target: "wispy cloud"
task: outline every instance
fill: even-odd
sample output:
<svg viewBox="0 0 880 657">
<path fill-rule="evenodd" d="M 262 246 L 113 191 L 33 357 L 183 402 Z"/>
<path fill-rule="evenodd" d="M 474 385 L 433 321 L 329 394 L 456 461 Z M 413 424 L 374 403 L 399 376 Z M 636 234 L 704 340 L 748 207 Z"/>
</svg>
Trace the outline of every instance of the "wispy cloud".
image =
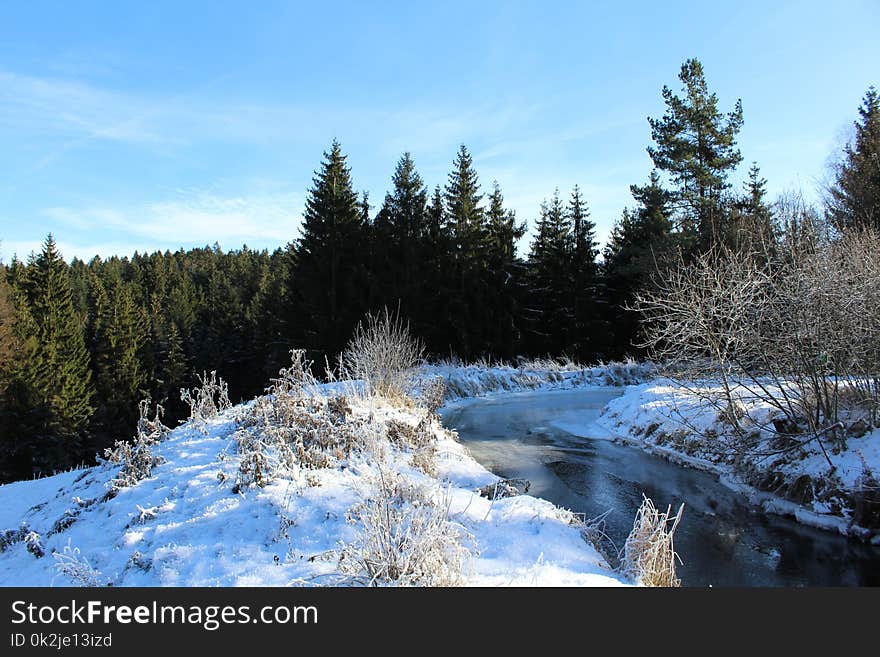
<svg viewBox="0 0 880 657">
<path fill-rule="evenodd" d="M 105 90 L 78 82 L 51 78 L 41 78 L 0 71 L 0 123 L 19 129 L 37 129 L 81 139 L 88 138 L 136 142 L 163 142 L 168 138 L 150 124 L 149 118 L 159 113 L 159 107 L 151 100 Z"/>
<path fill-rule="evenodd" d="M 303 196 L 296 193 L 276 193 L 263 195 L 226 197 L 200 191 L 181 191 L 174 197 L 153 203 L 125 207 L 95 206 L 84 208 L 53 207 L 44 209 L 42 215 L 66 237 L 59 243 L 64 256 L 88 259 L 95 255 L 129 255 L 136 250 L 140 252 L 198 246 L 216 242 L 226 249 L 239 248 L 245 243 L 254 248 L 276 248 L 298 237 L 302 218 Z M 43 236 L 32 240 L 4 240 L 0 245 L 6 260 L 14 254 L 24 258 L 31 250 L 39 251 Z M 94 240 L 96 235 L 108 236 L 113 239 Z M 82 234 L 82 239 L 70 239 L 75 234 Z"/>
</svg>

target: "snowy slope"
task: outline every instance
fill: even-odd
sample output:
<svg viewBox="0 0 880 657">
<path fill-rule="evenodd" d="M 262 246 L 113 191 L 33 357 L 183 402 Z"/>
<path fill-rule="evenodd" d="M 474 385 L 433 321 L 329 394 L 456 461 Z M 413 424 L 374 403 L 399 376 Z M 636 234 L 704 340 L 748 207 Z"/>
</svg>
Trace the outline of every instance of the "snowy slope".
<svg viewBox="0 0 880 657">
<path fill-rule="evenodd" d="M 154 468 L 150 477 L 108 495 L 120 466 L 108 464 L 0 487 L 0 585 L 55 586 L 82 584 L 124 586 L 263 586 L 364 584 L 364 580 L 341 572 L 339 562 L 345 544 L 355 544 L 362 529 L 351 510 L 377 496 L 377 478 L 393 476 L 420 491 L 420 500 L 433 500 L 446 509 L 448 522 L 460 529 L 470 552 L 463 565 L 463 585 L 546 585 L 617 586 L 627 582 L 607 568 L 603 559 L 583 538 L 571 514 L 528 495 L 491 501 L 474 490 L 498 479 L 479 465 L 435 419 L 430 426 L 436 451 L 432 476 L 414 466 L 413 454 L 383 437 L 384 423 L 390 419 L 415 424 L 418 410 L 401 410 L 381 401 L 359 397 L 352 401 L 353 415 L 375 435 L 375 440 L 329 468 L 289 468 L 263 487 L 252 486 L 233 492 L 240 461 L 234 436 L 247 405 L 227 410 L 200 428 L 192 423 L 180 426 L 152 449 L 165 461 Z"/>
</svg>

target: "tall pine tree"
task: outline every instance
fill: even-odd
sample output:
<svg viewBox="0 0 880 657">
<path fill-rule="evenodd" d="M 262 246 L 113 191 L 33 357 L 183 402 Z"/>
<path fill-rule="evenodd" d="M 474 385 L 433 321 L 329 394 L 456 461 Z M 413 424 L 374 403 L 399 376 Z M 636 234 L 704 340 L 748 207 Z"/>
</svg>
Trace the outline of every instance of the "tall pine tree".
<svg viewBox="0 0 880 657">
<path fill-rule="evenodd" d="M 570 354 L 574 343 L 575 318 L 574 313 L 572 255 L 575 247 L 569 217 L 557 189 L 549 202 L 542 203 L 540 216 L 528 260 L 529 276 L 529 300 L 526 317 L 528 332 L 528 343 L 532 353 L 548 356 L 556 356 L 566 352 Z"/>
<path fill-rule="evenodd" d="M 635 211 L 624 210 L 621 220 L 615 224 L 604 252 L 605 303 L 609 324 L 615 328 L 605 354 L 609 357 L 618 358 L 639 353 L 636 346 L 639 336 L 638 318 L 634 312 L 627 310 L 633 303 L 636 293 L 649 284 L 651 275 L 664 265 L 670 254 L 674 252 L 676 247 L 672 234 L 672 195 L 661 187 L 659 175 L 654 170 L 647 185 L 630 187 L 637 204 Z"/>
<path fill-rule="evenodd" d="M 40 255 L 32 258 L 22 279 L 23 291 L 38 346 L 33 356 L 31 380 L 37 404 L 49 410 L 48 423 L 36 429 L 41 433 L 40 439 L 46 441 L 46 449 L 40 452 L 48 461 L 36 466 L 48 469 L 68 466 L 76 463 L 85 456 L 82 450 L 83 438 L 94 409 L 92 404 L 94 393 L 91 375 L 90 357 L 86 347 L 82 322 L 74 307 L 68 268 L 57 249 L 56 244 L 51 234 L 47 237 Z"/>
<path fill-rule="evenodd" d="M 451 237 L 450 305 L 448 309 L 452 331 L 450 347 L 455 346 L 457 352 L 466 359 L 486 354 L 490 319 L 485 303 L 490 293 L 490 282 L 486 258 L 487 232 L 478 176 L 466 146 L 462 144 L 454 161 L 445 190 L 446 219 Z"/>
<path fill-rule="evenodd" d="M 524 268 L 516 256 L 516 243 L 525 233 L 527 225 L 517 223 L 514 211 L 505 208 L 503 195 L 499 184 L 495 180 L 487 212 L 487 262 L 490 279 L 490 294 L 487 300 L 490 319 L 487 338 L 490 350 L 495 355 L 504 359 L 510 359 L 517 355 L 517 350 L 521 342 L 522 308 L 524 301 Z"/>
<path fill-rule="evenodd" d="M 679 78 L 683 86 L 684 96 L 679 98 L 665 85 L 661 93 L 667 109 L 660 119 L 648 118 L 655 146 L 647 148 L 656 168 L 668 173 L 676 186 L 673 197 L 679 210 L 681 228 L 685 234 L 692 234 L 698 249 L 705 249 L 726 236 L 728 175 L 741 162 L 742 156 L 736 145 L 736 138 L 743 124 L 742 101 L 737 101 L 733 110 L 725 115 L 718 108 L 717 95 L 709 92 L 701 63 L 696 59 L 689 59 L 681 67 Z"/>
<path fill-rule="evenodd" d="M 590 220 L 590 213 L 586 202 L 582 197 L 579 187 L 575 184 L 567 208 L 568 220 L 573 233 L 573 246 L 571 267 L 573 315 L 574 319 L 572 342 L 573 354 L 588 362 L 596 361 L 600 356 L 603 345 L 602 337 L 606 333 L 599 312 L 598 296 L 599 292 L 599 280 L 596 259 L 598 252 L 595 236 L 595 223 Z"/>
<path fill-rule="evenodd" d="M 845 146 L 841 159 L 835 165 L 835 181 L 828 191 L 826 202 L 828 216 L 838 228 L 859 227 L 872 227 L 880 231 L 880 97 L 874 87 L 870 87 L 866 93 L 859 111 L 860 118 L 854 124 L 855 133 L 853 141 Z"/>
<path fill-rule="evenodd" d="M 305 346 L 320 363 L 325 357 L 332 361 L 345 345 L 355 326 L 367 309 L 366 256 L 364 247 L 366 232 L 361 206 L 352 185 L 351 175 L 339 143 L 334 140 L 315 176 L 307 198 L 301 236 L 295 246 L 295 258 L 288 286 L 294 301 L 290 320 L 291 346 Z"/>
</svg>

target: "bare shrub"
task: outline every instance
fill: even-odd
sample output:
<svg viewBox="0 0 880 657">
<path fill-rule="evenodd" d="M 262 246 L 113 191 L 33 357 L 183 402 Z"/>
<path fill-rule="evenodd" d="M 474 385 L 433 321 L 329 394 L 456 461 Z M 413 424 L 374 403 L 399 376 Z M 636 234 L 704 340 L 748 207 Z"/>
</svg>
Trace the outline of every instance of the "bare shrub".
<svg viewBox="0 0 880 657">
<path fill-rule="evenodd" d="M 649 498 L 643 495 L 643 501 L 637 512 L 632 530 L 625 542 L 622 563 L 622 571 L 642 586 L 655 587 L 679 587 L 681 582 L 676 575 L 676 561 L 681 561 L 674 550 L 673 536 L 683 514 L 684 503 L 675 515 L 671 516 L 671 506 L 664 512 L 660 512 Z"/>
<path fill-rule="evenodd" d="M 880 408 L 880 259 L 880 236 L 869 231 L 850 232 L 833 241 L 806 222 L 787 228 L 790 234 L 770 262 L 764 255 L 718 247 L 656 280 L 653 288 L 639 295 L 636 306 L 645 319 L 646 344 L 656 358 L 674 365 L 674 376 L 687 390 L 713 404 L 742 440 L 739 449 L 747 451 L 754 442 L 747 439 L 755 429 L 797 440 L 793 448 L 815 440 L 833 469 L 824 443 L 844 440 L 844 422 L 857 412 L 876 425 Z M 774 422 L 754 427 L 745 426 L 737 405 L 744 400 L 758 400 L 772 407 Z M 685 383 L 702 377 L 720 379 L 721 392 Z"/>
<path fill-rule="evenodd" d="M 208 374 L 196 375 L 199 385 L 191 389 L 181 388 L 181 400 L 190 406 L 190 418 L 202 427 L 207 421 L 215 418 L 222 412 L 232 407 L 228 395 L 228 385 L 222 378 L 218 377 L 216 371 L 212 371 Z"/>
<path fill-rule="evenodd" d="M 252 403 L 245 416 L 240 419 L 240 427 L 234 435 L 240 459 L 236 488 L 254 485 L 263 486 L 270 482 L 278 471 L 298 467 L 315 469 L 335 467 L 363 444 L 363 430 L 360 422 L 350 416 L 350 409 L 344 396 L 299 396 L 291 394 L 273 394 L 258 398 Z"/>
<path fill-rule="evenodd" d="M 398 447 L 412 453 L 412 464 L 426 474 L 433 476 L 436 472 L 435 460 L 436 456 L 436 437 L 431 428 L 431 415 L 429 414 L 414 425 L 401 421 L 393 419 L 388 420 L 386 424 L 386 432 L 389 442 Z"/>
<path fill-rule="evenodd" d="M 290 366 L 280 369 L 278 378 L 272 379 L 272 383 L 267 393 L 275 395 L 292 395 L 301 396 L 305 394 L 314 392 L 319 383 L 312 372 L 313 362 L 305 358 L 305 349 L 290 349 L 291 362 Z"/>
<path fill-rule="evenodd" d="M 151 448 L 167 436 L 169 429 L 161 421 L 165 411 L 160 404 L 156 404 L 153 418 L 149 418 L 149 400 L 142 400 L 139 404 L 139 417 L 135 437 L 129 441 L 116 441 L 113 447 L 105 449 L 105 459 L 111 463 L 122 465 L 118 476 L 111 481 L 111 487 L 116 490 L 134 485 L 140 481 L 151 476 L 153 468 L 162 463 L 161 457 L 154 455 Z"/>
<path fill-rule="evenodd" d="M 429 414 L 436 415 L 439 409 L 444 404 L 447 388 L 447 384 L 444 377 L 433 377 L 421 385 L 419 398 L 422 403 L 427 409 Z"/>
<path fill-rule="evenodd" d="M 335 467 L 363 444 L 363 422 L 354 416 L 346 394 L 338 393 L 327 395 L 317 387 L 317 381 L 311 373 L 311 363 L 305 360 L 303 350 L 292 350 L 291 365 L 281 370 L 278 378 L 274 379 L 264 395 L 257 398 L 239 412 L 236 420 L 239 426 L 233 436 L 239 458 L 239 468 L 234 486 L 235 491 L 254 485 L 265 486 L 281 471 L 299 467 L 312 469 Z"/>
<path fill-rule="evenodd" d="M 416 367 L 423 361 L 424 344 L 410 334 L 409 325 L 396 315 L 391 315 L 387 309 L 376 315 L 369 315 L 359 323 L 351 340 L 341 355 L 339 369 L 342 377 L 363 381 L 367 393 L 384 397 L 393 401 L 402 401 L 407 399 L 413 385 Z"/>
<path fill-rule="evenodd" d="M 370 586 L 389 585 L 416 586 L 453 586 L 461 583 L 463 569 L 472 552 L 468 546 L 474 539 L 462 526 L 448 519 L 448 499 L 435 499 L 438 492 L 416 487 L 398 475 L 380 469 L 374 490 L 368 498 L 351 509 L 348 515 L 349 522 L 360 526 L 356 539 L 341 548 L 339 567 L 342 572 Z"/>
<path fill-rule="evenodd" d="M 75 586 L 90 587 L 103 586 L 101 571 L 96 570 L 80 552 L 79 548 L 72 548 L 68 542 L 61 553 L 54 552 L 52 556 L 56 559 L 54 566 L 57 573 L 66 576 Z"/>
</svg>

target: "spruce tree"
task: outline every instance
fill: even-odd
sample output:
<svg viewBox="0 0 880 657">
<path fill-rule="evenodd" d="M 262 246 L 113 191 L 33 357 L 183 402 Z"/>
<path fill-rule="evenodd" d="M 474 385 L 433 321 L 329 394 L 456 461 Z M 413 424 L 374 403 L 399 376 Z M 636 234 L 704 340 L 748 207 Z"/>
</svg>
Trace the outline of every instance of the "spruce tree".
<svg viewBox="0 0 880 657">
<path fill-rule="evenodd" d="M 660 119 L 648 118 L 655 146 L 647 149 L 656 167 L 668 173 L 675 184 L 674 199 L 679 210 L 680 228 L 695 239 L 697 248 L 705 249 L 724 237 L 727 214 L 726 195 L 729 174 L 743 159 L 736 145 L 736 138 L 742 126 L 743 118 L 741 101 L 737 101 L 733 110 L 725 115 L 718 108 L 717 95 L 709 92 L 701 63 L 696 59 L 688 59 L 681 67 L 679 78 L 683 86 L 684 96 L 679 98 L 665 85 L 661 93 L 667 109 Z"/>
<path fill-rule="evenodd" d="M 527 311 L 527 323 L 529 334 L 529 343 L 532 353 L 545 356 L 557 356 L 572 349 L 574 328 L 574 313 L 572 256 L 574 248 L 573 236 L 568 216 L 557 189 L 549 202 L 542 203 L 540 217 L 536 225 L 536 234 L 532 243 L 528 261 L 529 279 L 529 303 Z"/>
<path fill-rule="evenodd" d="M 142 361 L 142 349 L 149 338 L 146 311 L 135 304 L 135 296 L 130 286 L 114 275 L 106 283 L 97 276 L 93 283 L 96 318 L 93 352 L 96 388 L 100 402 L 96 417 L 102 431 L 107 436 L 123 434 L 133 431 L 138 415 L 138 402 L 148 394 L 147 371 Z"/>
<path fill-rule="evenodd" d="M 744 185 L 744 192 L 735 204 L 734 209 L 732 227 L 735 232 L 731 241 L 738 249 L 767 258 L 771 257 L 774 250 L 776 237 L 773 222 L 773 213 L 769 205 L 765 202 L 767 180 L 761 177 L 757 163 L 753 163 L 749 171 L 748 178 Z"/>
<path fill-rule="evenodd" d="M 415 333 L 421 334 L 423 327 L 432 320 L 426 310 L 423 297 L 425 291 L 422 255 L 423 243 L 427 236 L 427 191 L 410 155 L 407 151 L 398 161 L 392 179 L 392 191 L 387 195 L 377 219 L 377 252 L 383 255 L 372 272 L 382 283 L 382 305 L 399 311 L 405 320 L 409 321 Z"/>
<path fill-rule="evenodd" d="M 527 225 L 517 223 L 514 211 L 505 208 L 503 195 L 499 184 L 495 180 L 487 212 L 487 261 L 490 278 L 490 294 L 487 300 L 490 319 L 489 330 L 487 338 L 490 352 L 504 359 L 516 357 L 521 338 L 524 269 L 516 257 L 516 243 L 525 233 Z"/>
<path fill-rule="evenodd" d="M 41 454 L 46 459 L 42 466 L 48 469 L 67 466 L 78 462 L 84 455 L 81 448 L 83 436 L 94 410 L 92 403 L 94 392 L 91 375 L 90 357 L 86 348 L 82 323 L 74 308 L 68 270 L 50 233 L 39 256 L 32 258 L 25 275 L 24 294 L 36 334 L 38 346 L 34 355 L 32 380 L 37 400 L 50 411 L 50 426 L 44 427 L 46 444 Z"/>
<path fill-rule="evenodd" d="M 595 236 L 595 223 L 590 220 L 590 212 L 578 186 L 574 186 L 567 209 L 569 223 L 573 232 L 572 273 L 572 292 L 574 321 L 572 341 L 573 354 L 586 361 L 593 361 L 599 358 L 604 343 L 602 337 L 605 332 L 599 313 L 599 307 L 597 301 L 599 281 L 596 259 L 598 252 Z"/>
<path fill-rule="evenodd" d="M 491 319 L 488 314 L 486 301 L 490 293 L 490 286 L 486 255 L 486 238 L 487 232 L 478 176 L 466 146 L 461 144 L 445 189 L 446 219 L 451 236 L 451 290 L 449 311 L 454 344 L 460 355 L 466 358 L 472 358 L 487 353 L 487 342 Z"/>
<path fill-rule="evenodd" d="M 631 191 L 637 203 L 635 210 L 624 210 L 621 220 L 615 224 L 604 252 L 605 304 L 609 324 L 613 329 L 606 354 L 614 359 L 638 353 L 637 345 L 639 333 L 638 318 L 634 312 L 627 310 L 633 303 L 636 292 L 649 284 L 652 274 L 662 268 L 678 246 L 672 235 L 673 196 L 661 186 L 659 176 L 655 170 L 650 176 L 648 184 L 643 186 L 631 185 Z"/>
<path fill-rule="evenodd" d="M 834 166 L 835 179 L 826 196 L 827 213 L 830 220 L 840 229 L 855 227 L 880 229 L 880 96 L 872 85 L 866 93 L 859 111 L 860 119 L 854 122 L 854 140 L 845 146 L 841 159 Z"/>
<path fill-rule="evenodd" d="M 366 256 L 363 249 L 366 234 L 361 207 L 352 186 L 350 171 L 338 142 L 334 141 L 314 179 L 307 198 L 301 237 L 295 245 L 295 262 L 288 285 L 295 300 L 291 336 L 294 344 L 310 348 L 319 363 L 326 357 L 332 361 L 345 345 L 355 326 L 367 309 Z"/>
<path fill-rule="evenodd" d="M 445 204 L 441 187 L 436 185 L 426 210 L 425 238 L 422 242 L 422 254 L 424 289 L 424 298 L 422 302 L 426 312 L 434 321 L 421 326 L 421 337 L 425 340 L 429 353 L 439 357 L 448 356 L 455 341 L 455 327 L 451 319 L 451 308 L 456 280 L 453 273 L 453 240 L 450 227 L 446 220 Z"/>
</svg>

